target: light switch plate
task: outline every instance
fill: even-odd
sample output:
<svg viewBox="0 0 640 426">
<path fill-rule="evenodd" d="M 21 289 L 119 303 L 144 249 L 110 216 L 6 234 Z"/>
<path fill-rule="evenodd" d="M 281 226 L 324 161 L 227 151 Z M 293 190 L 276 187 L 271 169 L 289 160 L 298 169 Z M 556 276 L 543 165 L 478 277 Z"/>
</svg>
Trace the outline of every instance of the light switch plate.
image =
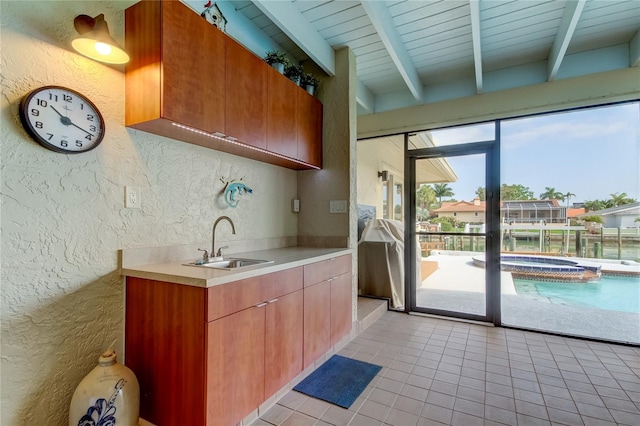
<svg viewBox="0 0 640 426">
<path fill-rule="evenodd" d="M 330 213 L 347 213 L 347 201 L 345 200 L 330 200 Z"/>
<path fill-rule="evenodd" d="M 298 199 L 293 199 L 292 202 L 292 211 L 296 213 L 300 212 L 300 200 Z"/>
</svg>

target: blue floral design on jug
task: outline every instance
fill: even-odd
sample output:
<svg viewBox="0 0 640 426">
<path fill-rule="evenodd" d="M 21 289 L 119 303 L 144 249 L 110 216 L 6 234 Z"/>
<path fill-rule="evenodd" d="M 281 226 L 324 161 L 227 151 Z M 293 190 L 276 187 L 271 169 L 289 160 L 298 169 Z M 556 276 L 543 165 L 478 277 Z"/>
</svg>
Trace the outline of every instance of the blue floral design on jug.
<svg viewBox="0 0 640 426">
<path fill-rule="evenodd" d="M 116 417 L 115 417 L 117 409 L 115 406 L 115 400 L 119 392 L 124 386 L 126 382 L 124 379 L 120 379 L 115 386 L 115 390 L 109 401 L 103 398 L 98 399 L 93 406 L 89 407 L 86 414 L 82 416 L 78 423 L 78 426 L 116 426 Z"/>
<path fill-rule="evenodd" d="M 82 417 L 78 423 L 78 426 L 115 426 L 116 422 L 115 414 L 116 412 L 116 407 L 112 405 L 109 405 L 105 399 L 102 398 L 97 400 L 95 404 L 87 410 L 87 413 Z"/>
</svg>

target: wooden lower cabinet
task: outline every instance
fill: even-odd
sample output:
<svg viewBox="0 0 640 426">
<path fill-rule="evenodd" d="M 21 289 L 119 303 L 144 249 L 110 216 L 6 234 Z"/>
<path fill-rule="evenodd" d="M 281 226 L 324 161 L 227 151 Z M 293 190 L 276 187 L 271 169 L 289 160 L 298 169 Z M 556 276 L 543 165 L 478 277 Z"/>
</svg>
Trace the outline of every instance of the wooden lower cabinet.
<svg viewBox="0 0 640 426">
<path fill-rule="evenodd" d="M 299 290 L 295 292 L 281 297 L 266 306 L 265 345 L 265 372 L 264 399 L 268 398 L 274 394 L 302 371 L 303 351 L 303 291 Z"/>
<path fill-rule="evenodd" d="M 238 423 L 278 390 L 302 371 L 302 332 L 303 316 L 302 269 L 298 268 L 232 283 L 231 288 L 237 286 L 238 295 L 224 291 L 229 301 L 245 298 L 247 289 L 262 291 L 271 297 L 279 280 L 297 280 L 298 285 L 282 281 L 278 287 L 288 290 L 296 286 L 299 290 L 284 294 L 207 322 L 207 289 L 144 279 L 128 277 L 126 295 L 125 354 L 126 365 L 134 371 L 141 385 L 141 416 L 156 425 L 183 425 L 232 426 Z M 209 314 L 221 310 L 209 308 Z M 218 300 L 208 303 L 216 305 Z"/>
<path fill-rule="evenodd" d="M 303 368 L 307 368 L 317 359 L 325 353 L 351 331 L 352 319 L 352 299 L 351 272 L 330 279 L 304 288 L 304 347 Z"/>
<path fill-rule="evenodd" d="M 207 425 L 235 425 L 302 371 L 302 289 L 229 316 L 208 323 L 207 328 Z"/>
<path fill-rule="evenodd" d="M 282 388 L 351 330 L 351 271 L 304 287 L 303 266 L 208 288 L 203 288 L 133 277 L 126 278 L 125 363 L 136 374 L 141 390 L 140 416 L 156 425 L 234 426 Z M 337 263 L 327 261 L 321 268 L 328 271 L 338 265 L 346 269 L 346 259 Z M 316 267 L 312 266 L 307 270 L 308 280 L 316 280 Z"/>
<path fill-rule="evenodd" d="M 264 388 L 265 356 L 265 306 L 253 307 L 211 322 L 207 324 L 207 420 L 206 425 L 235 425 L 264 401 Z"/>
<path fill-rule="evenodd" d="M 335 345 L 346 335 L 350 333 L 352 324 L 352 280 L 351 273 L 347 273 L 338 276 L 331 281 L 331 311 L 330 309 L 331 317 L 330 323 L 331 325 L 331 346 Z"/>
<path fill-rule="evenodd" d="M 193 287 L 139 278 L 128 277 L 126 291 L 125 336 L 125 363 L 135 374 L 140 386 L 140 416 L 156 425 L 204 425 L 205 387 L 205 350 L 204 293 L 202 288 Z"/>
<path fill-rule="evenodd" d="M 303 368 L 307 368 L 341 339 L 351 331 L 352 319 L 352 292 L 351 255 L 344 255 L 323 261 L 312 263 L 304 266 L 304 339 Z"/>
<path fill-rule="evenodd" d="M 330 309 L 331 295 L 331 286 L 328 280 L 304 288 L 304 357 L 303 368 L 307 368 L 318 358 L 329 350 L 331 343 Z"/>
</svg>

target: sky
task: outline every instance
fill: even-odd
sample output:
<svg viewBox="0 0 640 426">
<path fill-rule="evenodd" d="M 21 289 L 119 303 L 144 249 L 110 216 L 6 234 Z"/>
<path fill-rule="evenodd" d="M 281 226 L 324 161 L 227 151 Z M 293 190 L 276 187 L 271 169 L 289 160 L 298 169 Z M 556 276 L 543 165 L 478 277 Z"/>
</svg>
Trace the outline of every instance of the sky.
<svg viewBox="0 0 640 426">
<path fill-rule="evenodd" d="M 536 198 L 545 191 L 545 187 L 552 187 L 562 193 L 573 192 L 570 203 L 597 199 L 602 200 L 609 199 L 612 193 L 626 193 L 628 197 L 640 200 L 640 102 L 631 103 L 502 121 L 501 134 L 501 183 L 520 184 L 530 188 Z M 449 184 L 457 200 L 473 200 L 477 187 L 484 186 L 484 155 L 461 156 L 446 158 L 458 177 L 458 181 Z M 494 134 L 493 123 L 434 131 L 433 135 L 437 145 L 466 142 L 493 140 Z"/>
</svg>

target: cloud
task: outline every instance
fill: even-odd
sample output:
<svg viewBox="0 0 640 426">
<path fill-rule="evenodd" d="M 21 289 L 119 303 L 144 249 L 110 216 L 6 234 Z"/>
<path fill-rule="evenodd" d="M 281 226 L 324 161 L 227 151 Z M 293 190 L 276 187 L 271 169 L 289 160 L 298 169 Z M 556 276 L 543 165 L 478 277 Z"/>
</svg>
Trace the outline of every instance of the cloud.
<svg viewBox="0 0 640 426">
<path fill-rule="evenodd" d="M 638 103 L 634 104 L 584 110 L 505 121 L 502 128 L 502 149 L 512 149 L 544 143 L 563 144 L 579 142 L 582 147 L 590 143 L 600 143 L 604 140 L 609 141 L 614 140 L 619 142 L 624 141 L 637 144 L 640 138 L 638 127 Z"/>
</svg>

